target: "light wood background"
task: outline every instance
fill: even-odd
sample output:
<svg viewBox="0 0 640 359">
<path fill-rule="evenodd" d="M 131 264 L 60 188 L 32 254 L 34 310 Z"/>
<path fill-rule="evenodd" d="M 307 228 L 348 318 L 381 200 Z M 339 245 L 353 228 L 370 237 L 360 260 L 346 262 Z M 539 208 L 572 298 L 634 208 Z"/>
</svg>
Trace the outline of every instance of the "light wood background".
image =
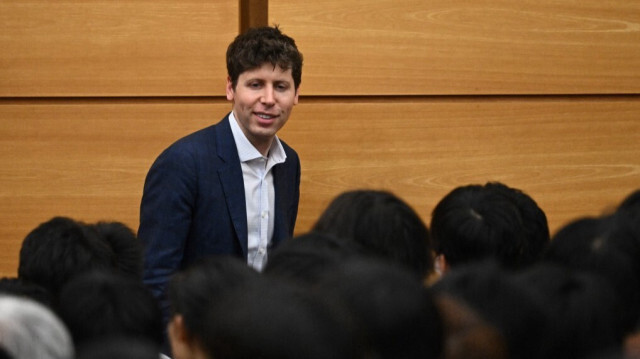
<svg viewBox="0 0 640 359">
<path fill-rule="evenodd" d="M 262 12 L 267 2 L 165 1 L 105 2 L 94 0 L 61 2 L 7 0 L 0 3 L 0 147 L 0 275 L 15 275 L 21 241 L 32 228 L 58 214 L 86 221 L 119 220 L 137 229 L 139 204 L 145 173 L 159 152 L 181 136 L 218 121 L 231 108 L 224 98 L 224 52 L 246 18 L 280 24 L 283 31 L 295 38 L 305 57 L 300 102 L 280 137 L 299 151 L 302 162 L 301 202 L 297 233 L 307 231 L 330 200 L 344 190 L 359 188 L 388 189 L 403 197 L 427 222 L 434 204 L 455 186 L 497 180 L 528 192 L 547 213 L 552 230 L 579 216 L 596 215 L 611 208 L 640 185 L 640 1 L 497 1 L 423 1 L 359 0 L 308 2 L 269 0 L 267 18 Z"/>
</svg>

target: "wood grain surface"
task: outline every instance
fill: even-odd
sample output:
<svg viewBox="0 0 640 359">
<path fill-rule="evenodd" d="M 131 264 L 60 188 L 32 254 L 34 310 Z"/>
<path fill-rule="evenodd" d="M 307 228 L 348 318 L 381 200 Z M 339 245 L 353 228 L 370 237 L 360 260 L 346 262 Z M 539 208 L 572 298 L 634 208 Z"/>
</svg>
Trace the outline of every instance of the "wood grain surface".
<svg viewBox="0 0 640 359">
<path fill-rule="evenodd" d="M 294 37 L 305 56 L 305 67 L 303 73 L 303 93 L 307 95 L 472 94 L 596 94 L 638 93 L 640 89 L 640 2 L 623 0 L 600 1 L 596 0 L 572 1 L 540 0 L 481 0 L 472 2 L 461 0 L 375 0 L 332 0 L 312 2 L 289 0 L 270 0 L 270 23 L 279 23 L 284 31 Z"/>
<path fill-rule="evenodd" d="M 38 0 L 32 1 L 7 0 L 0 3 L 0 96 L 133 96 L 224 95 L 226 72 L 225 54 L 227 45 L 238 33 L 239 21 L 238 2 L 194 0 L 184 1 L 157 0 L 151 1 L 99 1 L 95 0 L 55 1 Z"/>
<path fill-rule="evenodd" d="M 547 214 L 552 230 L 579 216 L 596 215 L 614 206 L 628 193 L 640 186 L 640 98 L 593 97 L 487 98 L 464 98 L 398 99 L 373 102 L 367 99 L 314 101 L 302 99 L 281 136 L 297 150 L 302 160 L 302 197 L 297 229 L 303 231 L 310 228 L 331 199 L 343 191 L 358 188 L 390 189 L 409 202 L 427 222 L 431 212 L 437 201 L 456 186 L 491 181 L 500 181 L 529 193 Z"/>
<path fill-rule="evenodd" d="M 280 137 L 297 150 L 302 160 L 301 202 L 296 234 L 306 232 L 333 197 L 345 190 L 360 188 L 386 189 L 392 191 L 410 203 L 427 223 L 432 209 L 440 198 L 456 186 L 489 181 L 500 181 L 529 193 L 546 212 L 552 230 L 579 216 L 596 215 L 613 207 L 628 193 L 640 185 L 640 98 L 624 97 L 457 98 L 349 99 L 302 98 Z M 145 173 L 158 154 L 179 137 L 218 121 L 231 107 L 222 99 L 199 101 L 51 101 L 0 103 L 0 273 L 7 275 L 16 272 L 19 247 L 24 236 L 38 224 L 56 215 L 64 215 L 86 221 L 119 220 L 137 230 L 139 205 Z"/>
<path fill-rule="evenodd" d="M 137 231 L 139 206 L 145 175 L 152 163 L 161 151 L 183 135 L 217 122 L 231 107 L 225 100 L 213 101 L 190 101 L 167 103 L 152 101 L 96 101 L 61 103 L 55 101 L 42 103 L 0 104 L 0 273 L 10 274 L 17 270 L 17 254 L 22 241 L 28 232 L 41 223 L 55 216 L 67 216 L 83 221 L 114 220 L 123 222 Z"/>
</svg>

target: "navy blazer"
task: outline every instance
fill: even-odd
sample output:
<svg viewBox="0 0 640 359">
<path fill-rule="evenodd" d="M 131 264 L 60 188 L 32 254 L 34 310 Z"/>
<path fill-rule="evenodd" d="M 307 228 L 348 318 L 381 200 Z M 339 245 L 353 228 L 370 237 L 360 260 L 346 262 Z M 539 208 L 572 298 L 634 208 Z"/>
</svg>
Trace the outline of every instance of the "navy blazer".
<svg viewBox="0 0 640 359">
<path fill-rule="evenodd" d="M 162 303 L 163 311 L 167 314 L 166 287 L 170 276 L 201 257 L 216 254 L 232 255 L 246 259 L 248 238 L 246 206 L 242 168 L 227 115 L 224 119 L 217 124 L 191 134 L 177 141 L 159 155 L 146 176 L 140 210 L 140 223 L 138 235 L 144 246 L 144 281 Z M 292 237 L 298 209 L 300 176 L 300 164 L 298 154 L 281 140 L 287 157 L 285 162 L 273 167 L 275 198 L 275 212 L 272 245 L 276 245 L 287 238 Z"/>
</svg>

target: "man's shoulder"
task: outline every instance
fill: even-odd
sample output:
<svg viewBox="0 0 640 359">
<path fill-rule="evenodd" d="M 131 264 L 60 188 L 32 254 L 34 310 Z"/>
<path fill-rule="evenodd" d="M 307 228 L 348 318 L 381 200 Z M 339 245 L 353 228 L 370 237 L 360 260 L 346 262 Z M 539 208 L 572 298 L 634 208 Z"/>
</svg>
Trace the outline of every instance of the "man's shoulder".
<svg viewBox="0 0 640 359">
<path fill-rule="evenodd" d="M 219 122 L 186 135 L 180 138 L 170 145 L 164 152 L 179 152 L 186 151 L 191 152 L 210 147 L 215 149 L 215 144 L 217 140 L 217 134 L 220 130 L 224 130 L 225 125 L 228 127 L 228 120 L 226 125 L 225 122 L 227 119 L 226 117 Z"/>
</svg>

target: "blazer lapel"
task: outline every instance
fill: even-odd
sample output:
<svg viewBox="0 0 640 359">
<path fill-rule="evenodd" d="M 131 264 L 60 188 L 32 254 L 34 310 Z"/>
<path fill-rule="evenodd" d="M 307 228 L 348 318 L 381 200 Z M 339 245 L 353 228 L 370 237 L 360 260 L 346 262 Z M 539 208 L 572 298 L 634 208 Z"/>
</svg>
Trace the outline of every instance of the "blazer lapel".
<svg viewBox="0 0 640 359">
<path fill-rule="evenodd" d="M 228 115 L 216 128 L 216 132 L 217 154 L 225 164 L 218 169 L 218 174 L 220 179 L 225 197 L 226 203 L 237 238 L 245 256 L 246 257 L 248 251 L 247 247 L 248 239 L 247 227 L 246 206 L 244 184 L 242 170 L 237 150 L 229 122 Z"/>
</svg>

